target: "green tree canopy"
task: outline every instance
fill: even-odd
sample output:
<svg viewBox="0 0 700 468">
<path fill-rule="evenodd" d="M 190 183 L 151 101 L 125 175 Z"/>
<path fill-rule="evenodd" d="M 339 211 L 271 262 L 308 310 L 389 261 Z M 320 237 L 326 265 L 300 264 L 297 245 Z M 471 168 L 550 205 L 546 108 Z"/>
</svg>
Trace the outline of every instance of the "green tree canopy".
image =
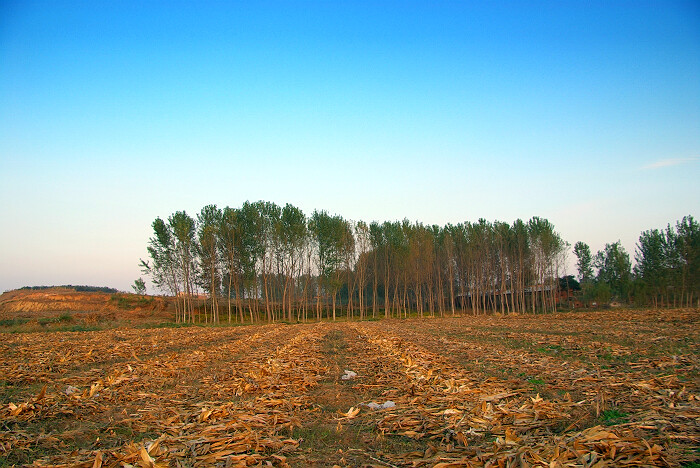
<svg viewBox="0 0 700 468">
<path fill-rule="evenodd" d="M 593 265 L 593 260 L 590 248 L 587 244 L 579 240 L 574 246 L 574 253 L 577 258 L 577 264 L 576 264 L 579 275 L 579 279 L 582 283 L 590 281 L 594 278 Z"/>
<path fill-rule="evenodd" d="M 597 280 L 607 285 L 610 289 L 612 295 L 620 299 L 626 299 L 631 279 L 631 264 L 629 256 L 619 240 L 612 244 L 606 244 L 604 250 L 597 252 L 594 263 L 598 270 Z"/>
</svg>

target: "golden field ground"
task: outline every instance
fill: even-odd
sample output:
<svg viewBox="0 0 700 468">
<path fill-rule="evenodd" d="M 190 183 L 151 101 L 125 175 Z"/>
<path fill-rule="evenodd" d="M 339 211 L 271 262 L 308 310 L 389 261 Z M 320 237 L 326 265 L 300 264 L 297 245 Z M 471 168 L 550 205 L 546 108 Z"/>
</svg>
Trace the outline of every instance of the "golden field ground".
<svg viewBox="0 0 700 468">
<path fill-rule="evenodd" d="M 126 293 L 79 292 L 69 288 L 56 287 L 40 290 L 15 290 L 6 292 L 0 295 L 0 331 L 20 332 L 52 330 L 82 330 L 90 328 L 102 328 L 120 326 L 149 325 L 170 321 L 174 315 L 172 301 L 159 296 L 143 296 Z"/>
<path fill-rule="evenodd" d="M 0 466 L 164 467 L 221 466 L 365 466 L 388 467 L 537 466 L 696 466 L 700 457 L 700 310 L 619 310 L 499 317 L 495 316 L 227 327 L 121 328 L 98 331 L 0 334 Z M 395 405 L 374 411 L 367 404 L 389 402 Z M 346 368 L 358 374 L 352 379 L 342 380 Z"/>
</svg>

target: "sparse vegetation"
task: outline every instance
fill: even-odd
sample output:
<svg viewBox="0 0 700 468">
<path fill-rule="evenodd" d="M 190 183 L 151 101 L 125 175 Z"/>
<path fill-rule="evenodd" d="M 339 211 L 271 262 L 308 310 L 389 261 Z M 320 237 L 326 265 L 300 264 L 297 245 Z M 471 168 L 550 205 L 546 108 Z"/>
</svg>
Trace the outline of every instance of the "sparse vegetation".
<svg viewBox="0 0 700 468">
<path fill-rule="evenodd" d="M 623 412 L 616 408 L 604 410 L 601 415 L 601 420 L 604 424 L 609 426 L 618 424 L 627 423 L 627 413 Z"/>
<path fill-rule="evenodd" d="M 0 320 L 0 327 L 13 327 L 18 325 L 22 325 L 30 321 L 28 320 L 30 319 L 15 318 L 11 318 L 13 319 L 4 319 Z"/>
<path fill-rule="evenodd" d="M 546 382 L 545 381 L 538 378 L 530 378 L 532 379 L 528 379 L 528 381 L 533 387 L 538 388 L 546 384 Z"/>
<path fill-rule="evenodd" d="M 168 298 L 135 295 L 126 293 L 112 294 L 101 292 L 79 292 L 62 288 L 51 289 L 25 289 L 11 291 L 0 295 L 0 331 L 11 332 L 60 331 L 116 327 L 121 326 L 137 326 L 142 324 L 157 323 L 172 320 L 172 307 Z"/>
<path fill-rule="evenodd" d="M 622 310 L 548 315 L 548 327 L 542 327 L 541 316 L 501 317 L 493 316 L 371 321 L 354 321 L 224 327 L 164 323 L 151 328 L 105 330 L 94 333 L 37 333 L 30 337 L 4 334 L 0 349 L 0 436 L 8 464 L 93 466 L 97 458 L 106 466 L 116 463 L 139 465 L 145 450 L 155 464 L 188 466 L 245 463 L 299 466 L 343 465 L 432 466 L 439 463 L 504 464 L 523 456 L 533 465 L 538 458 L 573 465 L 582 457 L 612 465 L 691 466 L 700 459 L 693 442 L 699 435 L 694 415 L 699 413 L 697 369 L 700 313 L 696 308 L 661 311 Z M 59 313 L 48 326 L 87 330 L 73 313 L 71 321 Z M 392 401 L 393 406 L 375 411 L 366 405 Z M 356 374 L 345 380 L 346 369 Z"/>
</svg>

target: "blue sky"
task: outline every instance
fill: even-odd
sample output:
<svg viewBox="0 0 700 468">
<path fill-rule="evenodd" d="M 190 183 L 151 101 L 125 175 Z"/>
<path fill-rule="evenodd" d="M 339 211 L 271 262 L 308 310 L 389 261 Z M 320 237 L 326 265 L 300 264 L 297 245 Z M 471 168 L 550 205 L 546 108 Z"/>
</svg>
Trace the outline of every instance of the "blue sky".
<svg viewBox="0 0 700 468">
<path fill-rule="evenodd" d="M 537 215 L 548 218 L 570 244 L 583 239 L 595 251 L 619 239 L 632 256 L 639 233 L 700 212 L 700 5 L 696 2 L 295 2 L 48 2 L 0 2 L 0 263 L 0 291 L 27 285 L 72 283 L 114 286 L 125 291 L 137 276 L 154 218 L 184 209 L 193 215 L 206 204 L 240 206 L 245 200 L 296 204 L 308 214 L 316 208 L 367 221 L 404 219 L 441 224 L 485 219 L 508 221 Z"/>
</svg>

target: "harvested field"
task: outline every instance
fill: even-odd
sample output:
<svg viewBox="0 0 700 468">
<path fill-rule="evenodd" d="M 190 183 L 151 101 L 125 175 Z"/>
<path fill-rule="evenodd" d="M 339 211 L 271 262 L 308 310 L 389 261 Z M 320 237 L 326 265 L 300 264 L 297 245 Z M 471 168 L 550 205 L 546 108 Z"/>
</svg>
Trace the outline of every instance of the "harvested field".
<svg viewBox="0 0 700 468">
<path fill-rule="evenodd" d="M 121 329 L 90 332 L 3 334 L 0 346 L 0 465 L 111 467 L 116 466 L 374 466 L 378 467 L 545 466 L 681 466 L 700 461 L 700 310 L 577 312 L 542 316 L 474 317 L 204 328 L 154 329 Z M 343 380 L 346 368 L 358 374 Z"/>
</svg>

